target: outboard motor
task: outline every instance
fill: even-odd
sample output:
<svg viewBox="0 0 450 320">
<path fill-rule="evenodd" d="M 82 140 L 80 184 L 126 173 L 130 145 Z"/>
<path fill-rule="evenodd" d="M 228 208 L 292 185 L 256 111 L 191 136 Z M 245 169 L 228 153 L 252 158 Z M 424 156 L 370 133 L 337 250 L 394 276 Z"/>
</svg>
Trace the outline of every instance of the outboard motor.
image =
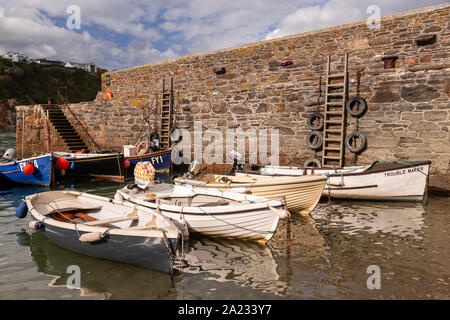
<svg viewBox="0 0 450 320">
<path fill-rule="evenodd" d="M 159 144 L 159 140 L 157 139 L 155 140 L 150 141 L 150 142 L 149 146 L 152 151 L 159 151 L 160 149 Z"/>
<path fill-rule="evenodd" d="M 3 155 L 3 159 L 11 161 L 15 159 L 16 155 L 16 150 L 13 148 L 9 148 L 11 149 L 7 149 Z"/>
<path fill-rule="evenodd" d="M 244 155 L 239 152 L 235 150 L 232 150 L 228 155 L 232 160 L 233 158 L 233 166 L 231 170 L 229 175 L 234 175 L 237 170 L 246 171 L 247 171 L 247 169 L 245 165 Z"/>
<path fill-rule="evenodd" d="M 192 161 L 189 167 L 187 174 L 186 173 L 187 178 L 192 178 L 194 177 L 200 172 L 202 164 L 201 161 L 194 159 L 196 160 Z"/>
<path fill-rule="evenodd" d="M 149 136 L 149 146 L 151 150 L 155 152 L 160 150 L 160 138 L 158 133 L 156 132 L 152 132 Z"/>
</svg>

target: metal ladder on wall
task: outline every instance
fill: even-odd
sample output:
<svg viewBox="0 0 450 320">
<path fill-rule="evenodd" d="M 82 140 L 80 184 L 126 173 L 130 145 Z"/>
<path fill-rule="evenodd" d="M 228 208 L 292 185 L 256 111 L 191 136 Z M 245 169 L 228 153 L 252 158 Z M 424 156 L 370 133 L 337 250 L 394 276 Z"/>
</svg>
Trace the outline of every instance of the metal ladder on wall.
<svg viewBox="0 0 450 320">
<path fill-rule="evenodd" d="M 163 79 L 163 88 L 161 104 L 161 120 L 160 141 L 160 147 L 162 150 L 170 148 L 170 134 L 172 122 L 173 106 L 173 78 L 171 78 L 170 88 L 168 92 L 166 91 L 165 84 L 165 79 Z"/>
<path fill-rule="evenodd" d="M 346 114 L 346 108 L 345 108 L 348 96 L 348 52 L 345 56 L 344 73 L 339 73 L 331 74 L 331 57 L 328 55 L 327 66 L 326 89 L 324 117 L 323 141 L 322 160 L 322 167 L 343 167 L 344 161 L 344 149 Z"/>
</svg>

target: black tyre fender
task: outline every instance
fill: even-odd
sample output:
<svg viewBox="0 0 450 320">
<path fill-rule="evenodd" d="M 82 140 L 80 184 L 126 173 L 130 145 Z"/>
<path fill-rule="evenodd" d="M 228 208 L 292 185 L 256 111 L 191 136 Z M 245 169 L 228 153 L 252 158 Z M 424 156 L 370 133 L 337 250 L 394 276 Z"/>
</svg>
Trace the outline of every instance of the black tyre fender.
<svg viewBox="0 0 450 320">
<path fill-rule="evenodd" d="M 357 153 L 363 151 L 367 145 L 367 139 L 361 132 L 355 131 L 346 136 L 345 143 L 346 147 L 353 153 Z M 361 142 L 358 146 L 354 147 L 351 144 L 351 139 L 354 137 L 358 137 L 361 141 Z"/>
<path fill-rule="evenodd" d="M 171 141 L 176 142 L 178 142 L 182 140 L 182 134 L 181 129 L 180 129 L 177 127 L 173 127 L 170 131 L 170 137 Z"/>
<path fill-rule="evenodd" d="M 159 134 L 156 132 L 151 132 L 149 136 L 150 142 L 155 140 L 158 139 L 159 141 L 160 137 Z"/>
<path fill-rule="evenodd" d="M 322 130 L 324 125 L 324 118 L 323 114 L 319 113 L 315 113 L 315 114 L 310 115 L 307 120 L 307 127 L 311 129 L 312 130 Z M 316 119 L 320 122 L 316 125 L 314 125 L 314 123 Z"/>
<path fill-rule="evenodd" d="M 316 158 L 310 158 L 306 160 L 304 164 L 304 168 L 321 168 L 321 164 L 322 165 L 320 160 Z"/>
<path fill-rule="evenodd" d="M 315 131 L 310 132 L 307 137 L 307 143 L 308 147 L 314 150 L 315 150 L 319 149 L 322 145 L 323 139 L 322 133 L 319 131 L 315 130 Z M 317 137 L 317 141 L 316 143 L 312 142 L 314 141 L 314 137 Z"/>
<path fill-rule="evenodd" d="M 367 111 L 367 103 L 365 99 L 360 97 L 354 96 L 356 97 L 352 97 L 347 101 L 346 105 L 346 109 L 348 113 L 352 116 L 356 117 L 361 116 Z M 357 110 L 353 110 L 353 106 L 355 103 L 359 103 L 359 107 Z"/>
</svg>

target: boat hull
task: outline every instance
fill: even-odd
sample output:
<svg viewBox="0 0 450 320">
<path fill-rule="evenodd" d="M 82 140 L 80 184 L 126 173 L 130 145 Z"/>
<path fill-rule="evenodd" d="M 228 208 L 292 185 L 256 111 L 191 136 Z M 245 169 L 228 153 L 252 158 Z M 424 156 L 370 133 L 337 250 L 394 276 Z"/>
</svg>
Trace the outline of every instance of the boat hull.
<svg viewBox="0 0 450 320">
<path fill-rule="evenodd" d="M 65 174 L 76 177 L 79 176 L 83 177 L 88 176 L 120 176 L 124 174 L 123 161 L 123 154 L 97 154 L 93 155 L 91 154 L 55 153 L 54 166 L 56 168 L 55 173 L 56 178 L 61 178 L 61 171 L 57 168 L 56 163 L 58 157 L 63 157 L 67 159 L 69 163 L 69 168 L 65 170 Z"/>
<path fill-rule="evenodd" d="M 78 253 L 97 258 L 135 265 L 162 272 L 170 272 L 173 265 L 173 259 L 177 254 L 179 241 L 181 237 L 180 230 L 175 224 L 158 214 L 147 209 L 129 204 L 118 204 L 108 198 L 76 192 L 56 191 L 51 191 L 27 196 L 25 201 L 33 219 L 41 222 L 42 226 L 38 228 L 39 232 L 43 232 L 52 242 L 61 247 Z M 74 220 L 70 222 L 59 220 L 61 219 L 53 214 L 68 215 L 72 212 L 85 212 L 92 210 L 87 215 L 97 224 L 89 225 L 90 222 L 81 222 Z M 136 228 L 130 226 L 132 220 L 137 222 Z M 134 214 L 134 219 L 128 218 L 129 214 Z M 101 237 L 91 237 L 101 233 Z M 64 216 L 69 220 L 74 218 Z M 177 219 L 178 223 L 185 223 Z M 132 213 L 128 210 L 132 208 Z"/>
<path fill-rule="evenodd" d="M 300 179 L 293 179 L 290 177 L 264 177 L 244 175 L 232 176 L 227 176 L 215 175 L 214 180 L 217 181 L 224 177 L 231 179 L 233 183 L 213 184 L 215 183 L 197 184 L 195 180 L 190 180 L 182 178 L 175 179 L 175 183 L 181 183 L 190 184 L 198 188 L 213 188 L 222 191 L 228 191 L 248 193 L 274 200 L 279 200 L 283 197 L 285 198 L 287 207 L 290 212 L 297 213 L 303 215 L 308 215 L 316 206 L 320 199 L 327 181 L 326 177 L 300 177 Z"/>
<path fill-rule="evenodd" d="M 332 169 L 314 169 L 314 173 L 329 175 L 329 180 L 323 192 L 324 197 L 347 199 L 374 200 L 403 201 L 423 201 L 426 191 L 430 165 L 430 161 L 403 161 L 397 164 L 385 163 L 377 164 L 364 167 L 344 168 L 336 172 Z M 261 174 L 294 175 L 304 175 L 305 170 L 298 168 L 288 168 L 280 167 L 261 168 Z M 306 175 L 311 174 L 311 169 L 306 169 Z"/>
<path fill-rule="evenodd" d="M 0 183 L 5 184 L 23 184 L 41 186 L 47 187 L 51 185 L 52 177 L 52 156 L 49 154 L 44 156 L 34 157 L 30 158 L 16 161 L 6 164 L 0 164 Z M 29 175 L 25 174 L 23 171 L 24 166 L 29 163 L 33 164 L 34 168 L 33 173 Z"/>
<path fill-rule="evenodd" d="M 263 199 L 258 203 L 232 206 L 200 207 L 186 207 L 178 205 L 162 204 L 155 202 L 150 202 L 142 200 L 135 196 L 130 195 L 122 189 L 117 191 L 118 198 L 142 206 L 157 210 L 165 217 L 175 220 L 183 215 L 190 233 L 195 233 L 207 236 L 234 239 L 249 240 L 253 240 L 265 243 L 272 238 L 277 228 L 280 217 L 272 211 L 269 207 L 284 211 L 283 204 L 279 201 L 270 201 Z M 216 190 L 202 190 L 193 192 L 214 195 L 221 194 L 224 198 L 233 199 L 245 198 L 242 194 L 230 192 L 221 193 Z M 181 186 L 174 186 L 181 193 L 186 188 L 185 195 L 193 188 Z"/>
<path fill-rule="evenodd" d="M 134 173 L 134 169 L 137 163 L 143 161 L 143 162 L 148 161 L 152 164 L 156 171 L 157 172 L 169 172 L 170 168 L 171 160 L 171 149 L 160 151 L 142 155 L 131 156 L 127 156 L 123 159 L 130 161 L 130 167 L 126 169 L 126 177 L 132 177 Z"/>
<path fill-rule="evenodd" d="M 146 237 L 140 237 L 112 235 L 108 235 L 101 241 L 94 243 L 81 242 L 78 238 L 78 233 L 80 236 L 86 232 L 73 230 L 56 227 L 46 224 L 43 233 L 53 242 L 57 245 L 66 249 L 85 255 L 97 258 L 130 264 L 166 273 L 170 272 L 170 260 L 167 249 L 163 240 L 161 237 L 150 238 Z M 176 248 L 178 239 L 170 238 L 168 240 L 172 248 Z"/>
</svg>

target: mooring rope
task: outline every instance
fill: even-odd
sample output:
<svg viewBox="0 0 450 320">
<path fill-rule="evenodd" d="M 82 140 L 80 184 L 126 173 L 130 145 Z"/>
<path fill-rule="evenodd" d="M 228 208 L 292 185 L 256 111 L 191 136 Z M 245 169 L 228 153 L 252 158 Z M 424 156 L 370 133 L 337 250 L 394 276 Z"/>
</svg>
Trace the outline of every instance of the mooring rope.
<svg viewBox="0 0 450 320">
<path fill-rule="evenodd" d="M 205 213 L 209 216 L 224 223 L 232 226 L 236 228 L 246 230 L 246 231 L 262 233 L 268 234 L 273 233 L 270 231 L 265 231 L 261 230 L 251 229 L 236 225 L 232 223 L 225 220 L 219 218 L 214 215 L 209 214 L 207 211 L 205 211 L 200 207 L 197 208 L 201 210 L 201 211 Z"/>
</svg>

